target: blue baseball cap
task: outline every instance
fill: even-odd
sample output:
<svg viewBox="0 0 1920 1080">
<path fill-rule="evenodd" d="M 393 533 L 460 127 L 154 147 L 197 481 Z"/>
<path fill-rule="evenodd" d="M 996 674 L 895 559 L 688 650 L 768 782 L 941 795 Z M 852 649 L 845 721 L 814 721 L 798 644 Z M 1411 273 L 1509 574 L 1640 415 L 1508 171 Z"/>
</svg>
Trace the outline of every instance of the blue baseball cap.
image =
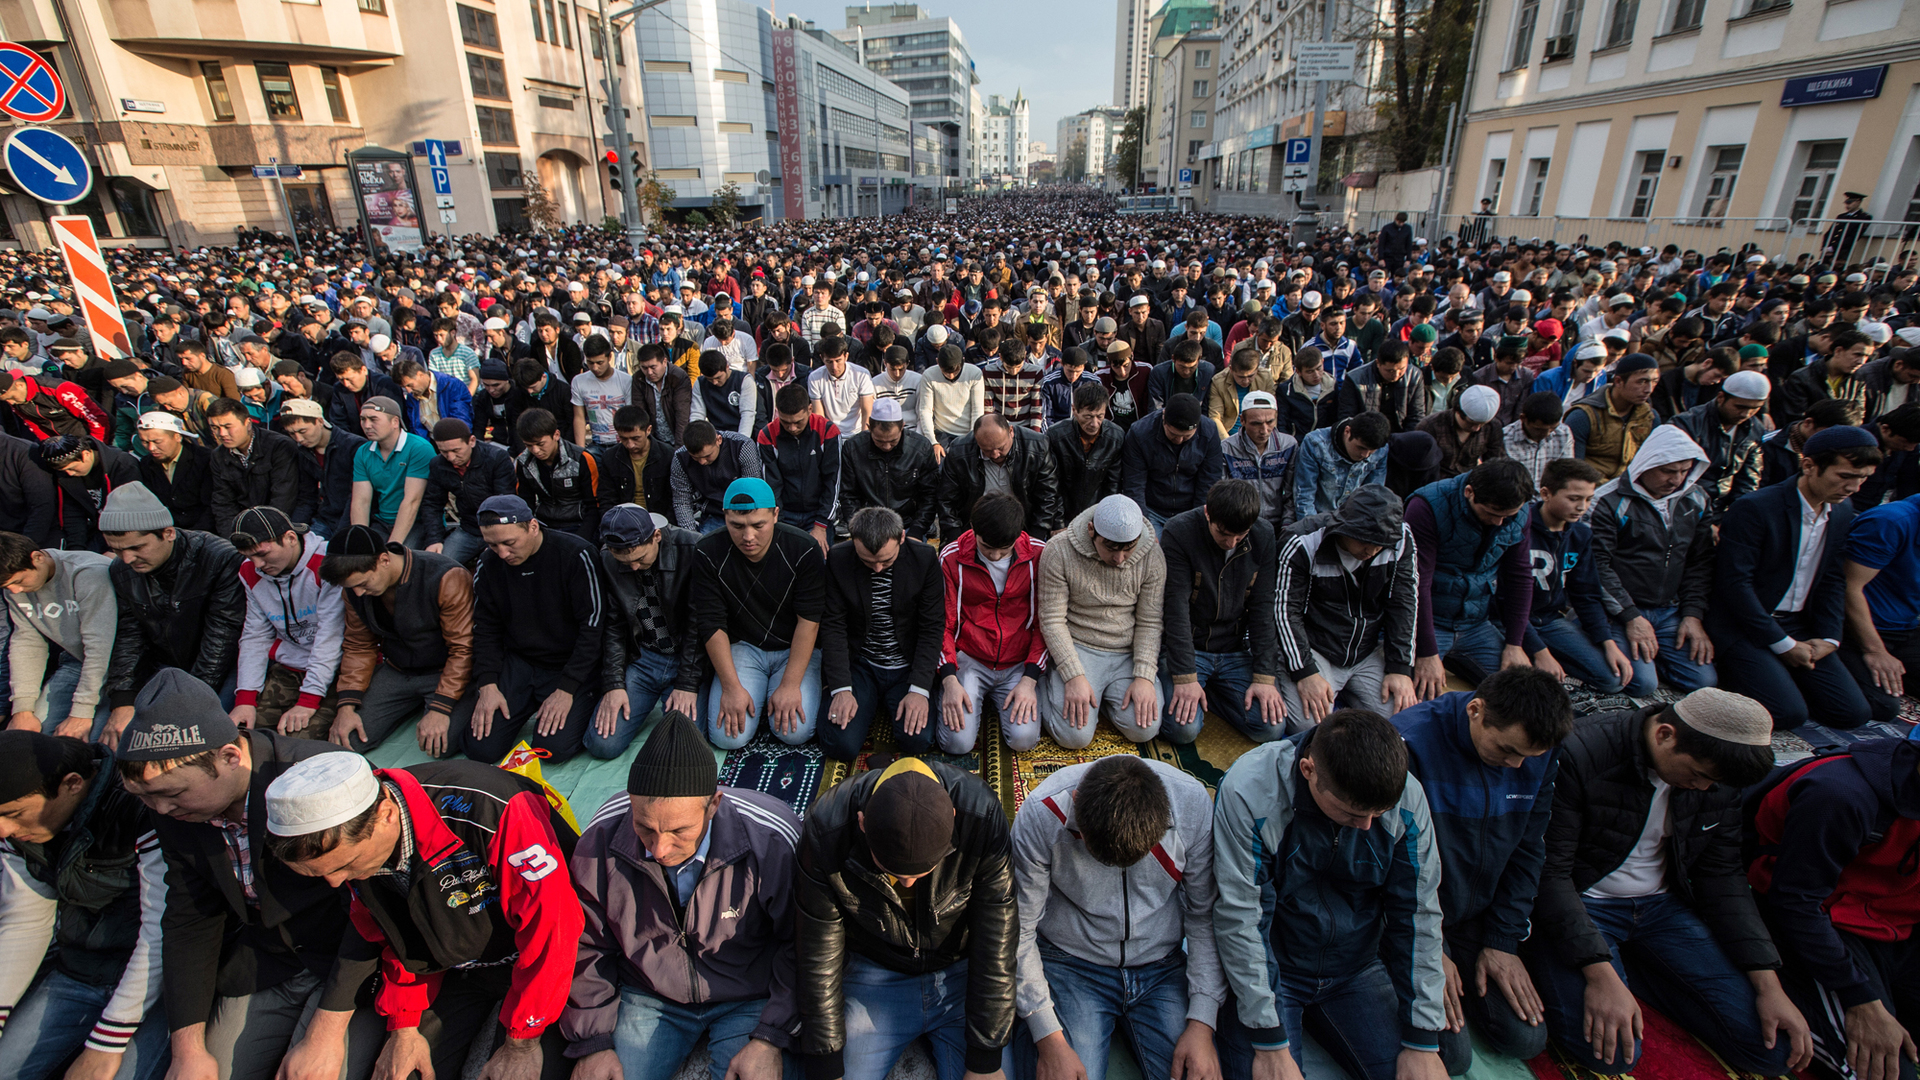
<svg viewBox="0 0 1920 1080">
<path fill-rule="evenodd" d="M 777 508 L 777 501 L 773 490 L 767 482 L 760 478 L 742 477 L 730 482 L 724 494 L 722 505 L 723 511 L 745 511 Z"/>
</svg>

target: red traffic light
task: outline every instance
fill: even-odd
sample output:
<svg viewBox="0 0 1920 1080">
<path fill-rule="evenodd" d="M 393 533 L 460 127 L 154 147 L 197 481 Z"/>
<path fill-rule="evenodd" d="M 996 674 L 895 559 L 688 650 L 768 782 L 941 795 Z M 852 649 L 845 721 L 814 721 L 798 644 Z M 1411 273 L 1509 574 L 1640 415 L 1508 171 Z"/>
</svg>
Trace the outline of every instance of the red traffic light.
<svg viewBox="0 0 1920 1080">
<path fill-rule="evenodd" d="M 607 164 L 612 165 L 617 165 L 620 160 L 620 156 L 617 151 L 609 150 L 605 152 L 604 159 Z"/>
</svg>

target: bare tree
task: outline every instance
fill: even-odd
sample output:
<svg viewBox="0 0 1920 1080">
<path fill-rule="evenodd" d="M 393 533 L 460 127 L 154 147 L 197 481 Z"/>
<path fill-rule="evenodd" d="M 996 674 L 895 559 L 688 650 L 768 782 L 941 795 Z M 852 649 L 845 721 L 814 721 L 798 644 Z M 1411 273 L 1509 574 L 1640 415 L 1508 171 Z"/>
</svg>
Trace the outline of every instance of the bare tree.
<svg viewBox="0 0 1920 1080">
<path fill-rule="evenodd" d="M 528 219 L 535 231 L 542 232 L 557 230 L 564 225 L 561 208 L 534 173 L 526 173 L 523 182 L 526 199 L 526 211 Z"/>
</svg>

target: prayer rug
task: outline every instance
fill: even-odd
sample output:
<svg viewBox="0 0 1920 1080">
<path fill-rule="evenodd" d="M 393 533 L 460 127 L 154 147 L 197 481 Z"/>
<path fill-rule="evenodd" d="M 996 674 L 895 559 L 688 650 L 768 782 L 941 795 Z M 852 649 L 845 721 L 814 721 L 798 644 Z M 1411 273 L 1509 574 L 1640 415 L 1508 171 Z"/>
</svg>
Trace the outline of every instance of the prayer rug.
<svg viewBox="0 0 1920 1080">
<path fill-rule="evenodd" d="M 728 752 L 719 772 L 720 785 L 755 790 L 782 800 L 802 817 L 816 797 L 828 786 L 823 780 L 828 762 L 816 742 L 792 747 L 769 733 L 762 733 L 741 748 Z"/>
<path fill-rule="evenodd" d="M 982 725 L 974 750 L 965 754 L 930 752 L 920 755 L 922 760 L 941 763 L 979 776 L 998 797 L 1010 821 L 1019 803 L 1009 798 L 1014 789 L 1012 762 L 1013 755 L 1003 743 L 997 722 Z M 837 784 L 857 773 L 876 767 L 883 768 L 899 755 L 890 726 L 871 733 L 861 751 L 852 762 L 826 761 L 819 792 L 823 794 Z"/>
<path fill-rule="evenodd" d="M 1172 765 L 1192 775 L 1206 786 L 1210 797 L 1216 795 L 1219 784 L 1232 763 L 1256 745 L 1229 724 L 1210 715 L 1197 738 L 1190 744 L 1176 744 L 1160 737 L 1138 746 L 1139 755 Z"/>
<path fill-rule="evenodd" d="M 1726 1064 L 1704 1045 L 1662 1014 L 1642 1002 L 1643 1034 L 1641 1058 L 1630 1075 L 1631 1080 L 1760 1080 L 1760 1075 L 1736 1070 Z M 1594 1071 L 1580 1064 L 1555 1045 L 1528 1063 L 1536 1080 L 1621 1080 Z"/>
<path fill-rule="evenodd" d="M 1010 771 L 1013 781 L 1012 799 L 1003 796 L 1003 802 L 1010 802 L 1009 816 L 1016 812 L 1028 794 L 1045 779 L 1063 768 L 1117 754 L 1140 754 L 1142 749 L 1104 724 L 1097 729 L 1092 742 L 1086 748 L 1071 750 L 1062 748 L 1049 737 L 1043 736 L 1033 750 L 1011 755 L 1015 763 Z"/>
</svg>

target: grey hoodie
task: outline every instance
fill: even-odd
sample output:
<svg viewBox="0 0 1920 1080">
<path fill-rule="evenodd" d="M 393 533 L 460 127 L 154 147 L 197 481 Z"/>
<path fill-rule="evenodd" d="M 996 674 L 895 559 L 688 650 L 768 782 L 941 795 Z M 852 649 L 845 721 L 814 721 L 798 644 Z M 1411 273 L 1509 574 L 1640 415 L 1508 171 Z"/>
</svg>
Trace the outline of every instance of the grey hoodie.
<svg viewBox="0 0 1920 1080">
<path fill-rule="evenodd" d="M 1188 1017 L 1216 1028 L 1217 1014 L 1225 999 L 1225 983 L 1213 942 L 1212 913 L 1216 899 L 1212 867 L 1212 804 L 1206 788 L 1190 775 L 1165 763 L 1142 759 L 1161 778 L 1171 801 L 1173 825 L 1149 855 L 1126 869 L 1105 865 L 1092 857 L 1075 826 L 1073 794 L 1093 763 L 1077 764 L 1054 773 L 1031 792 L 1015 818 L 1011 838 L 1020 932 L 1017 954 L 1016 1005 L 1035 1042 L 1062 1029 L 1053 1004 L 1040 951 L 1041 941 L 1082 961 L 1118 968 L 1154 963 L 1178 952 L 1185 937 L 1187 950 Z"/>
<path fill-rule="evenodd" d="M 1704 616 L 1713 575 L 1714 542 L 1706 521 L 1711 508 L 1711 494 L 1697 483 L 1709 465 L 1705 454 L 1680 427 L 1664 425 L 1655 428 L 1638 449 L 1626 472 L 1598 488 L 1588 519 L 1593 529 L 1592 553 L 1603 590 L 1603 602 L 1610 617 L 1622 625 L 1641 615 L 1641 608 L 1656 609 L 1678 606 L 1681 618 Z M 1694 463 L 1686 481 L 1670 495 L 1656 500 L 1638 482 L 1649 469 L 1682 461 Z"/>
<path fill-rule="evenodd" d="M 9 596 L 13 629 L 9 649 L 12 683 L 12 712 L 33 711 L 38 704 L 50 657 L 49 642 L 82 661 L 81 674 L 72 698 L 71 715 L 93 717 L 101 701 L 118 622 L 117 601 L 107 571 L 113 560 L 100 554 L 82 550 L 47 550 L 43 552 L 56 562 L 56 571 L 40 591 Z"/>
</svg>

